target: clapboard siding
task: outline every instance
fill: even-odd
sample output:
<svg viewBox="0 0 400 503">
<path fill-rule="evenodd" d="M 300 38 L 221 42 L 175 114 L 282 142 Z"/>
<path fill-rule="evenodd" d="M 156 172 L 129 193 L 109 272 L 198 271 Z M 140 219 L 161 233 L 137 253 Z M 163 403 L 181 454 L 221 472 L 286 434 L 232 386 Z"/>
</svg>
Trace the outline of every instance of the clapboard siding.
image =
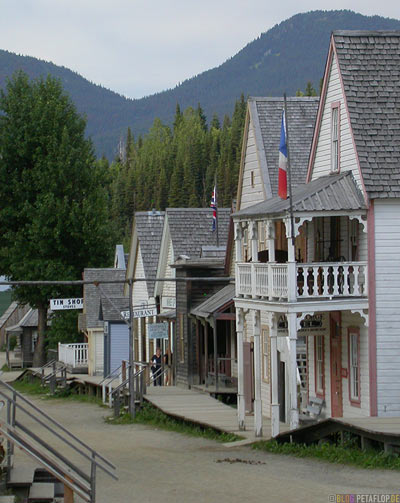
<svg viewBox="0 0 400 503">
<path fill-rule="evenodd" d="M 94 356 L 95 360 L 94 363 L 94 367 L 95 375 L 102 375 L 104 370 L 104 335 L 103 331 L 99 332 L 93 332 L 94 350 Z"/>
<path fill-rule="evenodd" d="M 263 186 L 255 141 L 254 129 L 252 124 L 250 121 L 245 156 L 243 174 L 241 182 L 242 183 L 241 192 L 240 209 L 248 207 L 264 200 L 265 198 Z M 253 185 L 252 182 L 252 172 L 253 174 Z"/>
<path fill-rule="evenodd" d="M 376 283 L 376 332 L 377 358 L 377 394 L 378 416 L 400 416 L 400 311 L 399 307 L 400 295 L 400 200 L 375 200 L 375 261 Z"/>
<path fill-rule="evenodd" d="M 146 302 L 149 300 L 146 282 L 144 281 L 140 281 L 138 282 L 134 282 L 133 287 L 133 306 L 140 306 L 142 302 Z M 139 246 L 137 255 L 136 266 L 134 270 L 133 278 L 145 278 L 145 275 L 141 250 L 140 246 Z"/>
<path fill-rule="evenodd" d="M 172 241 L 173 240 L 169 239 L 168 247 L 167 260 L 165 270 L 165 278 L 175 278 L 175 270 L 169 266 L 174 262 L 174 257 Z M 163 287 L 162 295 L 166 297 L 175 297 L 176 293 L 176 287 L 175 282 L 164 282 Z"/>
<path fill-rule="evenodd" d="M 316 148 L 316 152 L 312 172 L 312 179 L 331 174 L 331 105 L 335 102 L 340 102 L 340 171 L 352 171 L 355 179 L 360 188 L 362 188 L 353 141 L 351 133 L 349 115 L 346 107 L 339 74 L 336 57 L 333 55 L 329 77 L 326 98 L 322 114 L 321 121 L 320 131 Z"/>
</svg>

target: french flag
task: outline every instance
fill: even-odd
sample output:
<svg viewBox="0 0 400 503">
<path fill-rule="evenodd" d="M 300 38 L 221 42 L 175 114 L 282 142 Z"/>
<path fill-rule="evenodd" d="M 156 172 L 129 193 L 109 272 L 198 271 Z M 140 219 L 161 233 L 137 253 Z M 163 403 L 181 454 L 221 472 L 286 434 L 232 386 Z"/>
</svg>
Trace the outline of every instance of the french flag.
<svg viewBox="0 0 400 503">
<path fill-rule="evenodd" d="M 216 191 L 216 187 L 215 185 L 212 194 L 210 207 L 213 209 L 212 232 L 213 230 L 213 233 L 216 229 L 217 219 L 217 208 Z"/>
<path fill-rule="evenodd" d="M 286 124 L 285 115 L 284 109 L 282 113 L 281 132 L 280 138 L 279 157 L 279 163 L 278 186 L 278 196 L 283 199 L 287 199 L 287 169 L 288 165 L 287 144 Z"/>
</svg>

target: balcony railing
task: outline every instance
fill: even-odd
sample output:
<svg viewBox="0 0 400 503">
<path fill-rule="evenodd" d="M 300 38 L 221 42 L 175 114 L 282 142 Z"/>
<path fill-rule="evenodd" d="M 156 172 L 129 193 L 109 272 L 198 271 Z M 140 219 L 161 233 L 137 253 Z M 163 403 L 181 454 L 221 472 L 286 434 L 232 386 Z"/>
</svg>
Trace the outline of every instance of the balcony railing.
<svg viewBox="0 0 400 503">
<path fill-rule="evenodd" d="M 236 295 L 240 297 L 253 298 L 281 299 L 286 300 L 290 297 L 297 300 L 322 298 L 359 297 L 367 297 L 368 293 L 367 276 L 367 262 L 348 262 L 295 264 L 292 269 L 295 279 L 291 282 L 289 277 L 290 264 L 262 263 L 254 263 L 237 263 L 236 268 Z M 291 284 L 293 292 L 288 291 Z"/>
<path fill-rule="evenodd" d="M 58 348 L 58 357 L 59 361 L 71 366 L 73 368 L 82 367 L 86 367 L 88 363 L 88 343 L 68 344 L 63 344 L 59 343 Z"/>
</svg>

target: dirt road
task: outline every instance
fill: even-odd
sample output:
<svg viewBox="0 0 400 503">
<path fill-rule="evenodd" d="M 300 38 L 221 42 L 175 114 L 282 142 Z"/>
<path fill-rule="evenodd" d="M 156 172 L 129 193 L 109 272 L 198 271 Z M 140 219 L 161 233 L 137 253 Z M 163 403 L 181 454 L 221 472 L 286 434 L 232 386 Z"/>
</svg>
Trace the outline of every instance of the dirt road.
<svg viewBox="0 0 400 503">
<path fill-rule="evenodd" d="M 216 503 L 231 502 L 329 502 L 329 496 L 338 493 L 358 493 L 367 494 L 400 492 L 400 475 L 395 472 L 362 470 L 309 460 L 305 460 L 256 452 L 247 447 L 228 449 L 216 442 L 163 431 L 139 425 L 112 426 L 105 423 L 103 418 L 110 411 L 95 405 L 59 400 L 34 399 L 33 401 L 117 465 L 119 482 L 115 482 L 99 471 L 97 489 L 97 503 L 164 502 L 180 502 L 184 503 L 199 502 Z M 217 462 L 226 458 L 265 463 L 259 464 Z"/>
</svg>

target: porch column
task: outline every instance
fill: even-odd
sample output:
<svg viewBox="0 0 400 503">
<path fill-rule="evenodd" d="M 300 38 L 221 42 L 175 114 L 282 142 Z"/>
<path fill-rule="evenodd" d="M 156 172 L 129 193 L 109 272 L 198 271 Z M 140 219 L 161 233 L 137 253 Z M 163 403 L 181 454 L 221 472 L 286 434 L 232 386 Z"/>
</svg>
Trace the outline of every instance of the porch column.
<svg viewBox="0 0 400 503">
<path fill-rule="evenodd" d="M 254 391 L 255 396 L 254 403 L 254 420 L 255 436 L 258 437 L 262 436 L 262 412 L 261 389 L 261 355 L 260 332 L 260 311 L 254 309 L 253 314 L 253 327 L 254 349 L 254 380 L 255 378 Z"/>
<path fill-rule="evenodd" d="M 271 344 L 270 343 L 271 353 L 270 357 L 271 359 L 271 426 L 271 433 L 272 437 L 276 437 L 280 431 L 279 411 L 278 390 L 278 368 L 277 345 L 277 321 L 275 313 L 271 314 L 270 328 L 270 332 Z"/>
<path fill-rule="evenodd" d="M 250 234 L 251 250 L 251 261 L 254 262 L 258 262 L 258 223 L 254 221 L 250 222 L 249 230 Z"/>
<path fill-rule="evenodd" d="M 273 272 L 271 264 L 275 263 L 275 226 L 273 221 L 267 221 L 266 226 L 266 232 L 268 252 L 268 287 L 269 299 L 272 300 L 273 298 Z"/>
<path fill-rule="evenodd" d="M 286 232 L 288 248 L 288 267 L 287 272 L 288 302 L 295 302 L 296 300 L 297 281 L 296 274 L 296 267 L 295 246 L 294 242 L 295 240 L 295 236 L 292 237 L 292 233 L 291 222 L 290 218 L 285 219 Z"/>
<path fill-rule="evenodd" d="M 289 386 L 290 396 L 290 428 L 294 429 L 298 428 L 299 424 L 298 399 L 297 396 L 297 350 L 296 346 L 297 340 L 297 313 L 288 313 L 287 316 L 288 321 L 289 343 L 289 353 L 290 369 L 289 376 L 290 382 Z"/>
<path fill-rule="evenodd" d="M 243 230 L 241 222 L 235 222 L 234 226 L 235 236 L 234 234 L 235 246 L 235 256 L 236 262 L 240 262 L 243 261 L 242 245 L 243 235 Z"/>
<path fill-rule="evenodd" d="M 236 308 L 236 322 L 237 344 L 237 361 L 238 383 L 237 405 L 237 409 L 239 430 L 245 430 L 245 409 L 244 386 L 244 373 L 243 350 L 243 340 L 244 318 L 243 308 Z"/>
</svg>

